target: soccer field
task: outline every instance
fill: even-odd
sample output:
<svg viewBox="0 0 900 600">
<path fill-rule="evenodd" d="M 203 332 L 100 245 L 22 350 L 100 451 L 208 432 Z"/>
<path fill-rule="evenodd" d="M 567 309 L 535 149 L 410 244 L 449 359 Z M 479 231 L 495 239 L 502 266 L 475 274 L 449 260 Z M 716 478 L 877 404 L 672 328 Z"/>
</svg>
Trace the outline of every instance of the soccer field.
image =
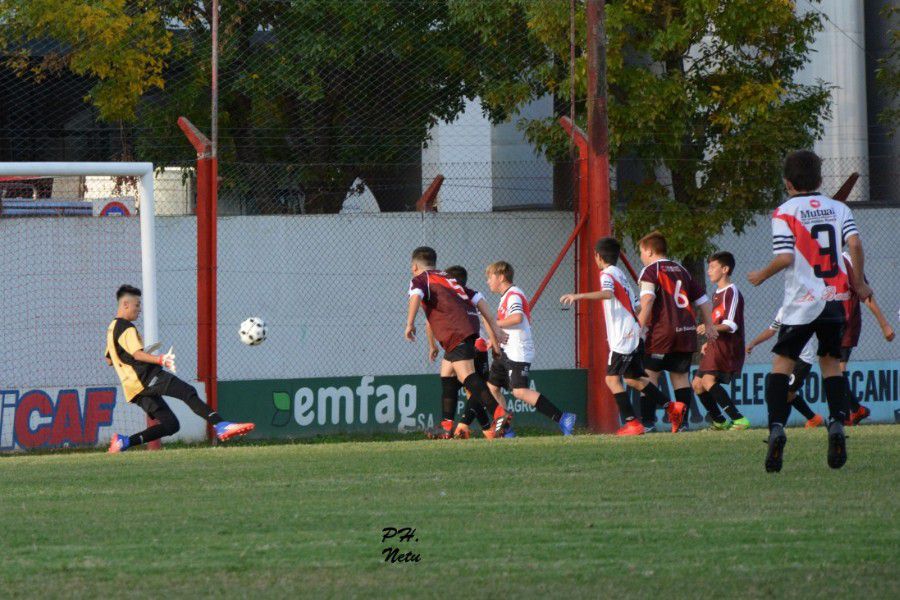
<svg viewBox="0 0 900 600">
<path fill-rule="evenodd" d="M 468 597 L 652 597 L 900 597 L 900 522 L 896 500 L 900 491 L 900 426 L 865 426 L 850 429 L 848 466 L 837 472 L 825 466 L 825 431 L 790 430 L 783 473 L 765 474 L 762 430 L 619 438 L 609 436 L 537 437 L 506 440 L 370 442 L 180 449 L 122 454 L 78 453 L 0 458 L 2 557 L 0 584 L 3 597 Z M 382 549 L 393 546 L 420 556 L 419 562 L 385 564 Z M 383 527 L 414 527 L 414 541 L 382 540 Z"/>
</svg>

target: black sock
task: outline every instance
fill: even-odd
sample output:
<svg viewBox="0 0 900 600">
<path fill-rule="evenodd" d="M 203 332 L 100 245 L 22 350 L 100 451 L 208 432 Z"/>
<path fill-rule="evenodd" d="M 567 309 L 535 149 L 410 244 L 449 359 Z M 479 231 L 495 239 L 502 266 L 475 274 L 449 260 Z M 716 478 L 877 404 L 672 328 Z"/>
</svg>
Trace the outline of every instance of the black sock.
<svg viewBox="0 0 900 600">
<path fill-rule="evenodd" d="M 461 386 L 457 378 L 453 376 L 441 377 L 442 395 L 442 418 L 453 420 L 455 413 L 455 406 Z"/>
<path fill-rule="evenodd" d="M 629 395 L 627 391 L 622 391 L 624 392 L 614 394 L 615 401 L 619 409 L 621 419 L 623 423 L 635 418 L 634 412 L 628 397 Z"/>
<path fill-rule="evenodd" d="M 642 399 L 647 398 L 648 402 L 652 402 L 654 414 L 654 420 L 655 418 L 655 411 L 656 407 L 663 407 L 668 403 L 669 399 L 664 395 L 660 389 L 651 382 L 649 382 L 641 392 L 643 394 Z"/>
<path fill-rule="evenodd" d="M 674 390 L 674 396 L 676 401 L 681 402 L 685 404 L 686 408 L 689 408 L 691 404 L 693 395 L 693 391 L 691 387 L 687 387 Z M 687 413 L 685 413 L 684 421 L 687 421 Z"/>
<path fill-rule="evenodd" d="M 711 393 L 707 391 L 703 391 L 697 395 L 701 403 L 707 411 L 712 421 L 717 423 L 721 423 L 725 421 L 725 418 L 722 414 L 716 402 L 712 397 Z"/>
<path fill-rule="evenodd" d="M 481 376 L 476 373 L 471 373 L 462 384 L 469 392 L 473 398 L 479 400 L 482 404 L 488 415 L 493 415 L 498 403 L 491 393 Z"/>
<path fill-rule="evenodd" d="M 486 429 L 490 427 L 490 420 L 482 403 L 470 396 L 467 400 L 461 420 L 461 422 L 467 425 L 470 425 L 477 419 L 482 429 Z"/>
<path fill-rule="evenodd" d="M 849 371 L 844 371 L 842 374 L 845 385 L 845 391 L 850 410 L 854 412 L 860 409 L 861 406 L 855 394 L 853 393 L 850 381 L 850 376 Z"/>
<path fill-rule="evenodd" d="M 171 410 L 157 411 L 152 415 L 158 422 L 139 433 L 129 436 L 129 446 L 136 446 L 154 441 L 166 436 L 172 435 L 178 432 L 180 428 L 180 424 L 174 414 Z"/>
<path fill-rule="evenodd" d="M 796 409 L 808 420 L 814 418 L 815 414 L 810 407 L 801 394 L 798 392 L 794 399 L 790 403 L 792 407 Z"/>
<path fill-rule="evenodd" d="M 831 420 L 836 420 L 842 422 L 849 417 L 849 403 L 846 395 L 845 380 L 843 376 L 834 376 L 823 379 L 823 387 L 825 395 L 829 408 L 829 416 Z"/>
<path fill-rule="evenodd" d="M 542 414 L 550 418 L 555 422 L 559 422 L 562 416 L 562 411 L 545 396 L 540 394 L 536 404 L 536 409 Z"/>
<path fill-rule="evenodd" d="M 768 411 L 768 425 L 770 430 L 776 424 L 783 426 L 786 424 L 790 410 L 790 406 L 787 400 L 789 389 L 789 376 L 784 374 L 772 373 L 767 377 L 765 397 Z"/>
<path fill-rule="evenodd" d="M 654 426 L 657 420 L 656 411 L 657 405 L 655 400 L 650 398 L 644 393 L 642 392 L 640 399 L 640 409 L 642 422 L 646 427 Z"/>
<path fill-rule="evenodd" d="M 716 383 L 709 391 L 712 395 L 718 405 L 725 410 L 725 412 L 731 420 L 736 420 L 744 417 L 736 407 L 734 403 L 720 383 Z"/>
<path fill-rule="evenodd" d="M 217 413 L 212 411 L 199 397 L 195 388 L 177 377 L 171 376 L 165 390 L 162 395 L 173 397 L 182 400 L 196 414 L 211 424 L 214 425 L 223 421 L 222 417 Z M 145 435 L 144 442 L 148 441 Z"/>
</svg>

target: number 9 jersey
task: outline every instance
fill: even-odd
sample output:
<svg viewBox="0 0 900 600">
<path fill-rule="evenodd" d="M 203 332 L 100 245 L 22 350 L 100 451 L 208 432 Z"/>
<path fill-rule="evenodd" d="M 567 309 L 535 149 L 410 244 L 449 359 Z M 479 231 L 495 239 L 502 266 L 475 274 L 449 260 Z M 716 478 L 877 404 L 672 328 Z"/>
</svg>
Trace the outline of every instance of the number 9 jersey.
<svg viewBox="0 0 900 600">
<path fill-rule="evenodd" d="M 778 207 L 772 216 L 773 254 L 793 254 L 793 263 L 785 270 L 785 289 L 781 322 L 786 325 L 810 324 L 817 319 L 843 321 L 845 317 L 842 303 L 850 298 L 849 279 L 842 258 L 844 246 L 848 238 L 859 234 L 850 208 L 845 204 L 820 194 L 795 195 Z"/>
</svg>

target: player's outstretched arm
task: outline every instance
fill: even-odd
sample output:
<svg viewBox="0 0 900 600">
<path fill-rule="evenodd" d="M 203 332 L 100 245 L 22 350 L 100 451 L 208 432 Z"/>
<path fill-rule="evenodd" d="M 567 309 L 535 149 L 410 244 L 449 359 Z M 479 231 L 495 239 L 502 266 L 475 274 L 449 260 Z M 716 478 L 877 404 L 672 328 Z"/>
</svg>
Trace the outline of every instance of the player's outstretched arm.
<svg viewBox="0 0 900 600">
<path fill-rule="evenodd" d="M 136 351 L 133 355 L 134 359 L 143 362 L 162 366 L 174 372 L 176 371 L 175 358 L 176 357 L 171 347 L 167 353 L 159 355 L 150 354 L 141 350 Z"/>
<path fill-rule="evenodd" d="M 893 341 L 895 334 L 893 329 L 887 320 L 875 299 L 874 295 L 872 295 L 864 301 L 864 303 L 876 319 L 882 331 L 884 336 L 887 341 Z"/>
<path fill-rule="evenodd" d="M 847 238 L 846 242 L 851 261 L 854 281 L 851 282 L 856 293 L 861 300 L 865 300 L 872 296 L 872 291 L 866 281 L 864 270 L 864 254 L 861 240 L 858 235 L 854 234 Z"/>
<path fill-rule="evenodd" d="M 421 304 L 421 296 L 414 294 L 409 297 L 407 320 L 404 336 L 408 341 L 414 342 L 416 338 L 416 333 L 415 320 L 416 314 Z"/>
<path fill-rule="evenodd" d="M 581 300 L 602 300 L 611 299 L 614 297 L 612 292 L 608 290 L 601 290 L 599 291 L 580 293 L 572 293 L 561 296 L 560 302 L 565 305 L 570 305 Z"/>
<path fill-rule="evenodd" d="M 793 254 L 789 253 L 777 254 L 767 266 L 759 270 L 750 272 L 747 277 L 749 283 L 754 286 L 758 286 L 779 272 L 789 267 L 793 261 Z"/>
<path fill-rule="evenodd" d="M 746 348 L 746 354 L 749 355 L 752 353 L 753 348 L 761 344 L 770 339 L 775 335 L 776 331 L 770 328 L 767 328 L 762 332 L 753 340 L 750 343 Z"/>
</svg>

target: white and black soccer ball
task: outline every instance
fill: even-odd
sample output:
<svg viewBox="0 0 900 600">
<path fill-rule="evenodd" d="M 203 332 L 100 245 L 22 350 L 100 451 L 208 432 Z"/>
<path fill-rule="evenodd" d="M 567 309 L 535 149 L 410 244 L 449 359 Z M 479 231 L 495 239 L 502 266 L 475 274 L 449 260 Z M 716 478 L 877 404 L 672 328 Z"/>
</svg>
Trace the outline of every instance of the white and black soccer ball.
<svg viewBox="0 0 900 600">
<path fill-rule="evenodd" d="M 256 317 L 251 317 L 242 322 L 239 329 L 239 335 L 241 342 L 247 345 L 254 346 L 260 344 L 266 339 L 267 333 L 267 328 L 264 321 L 260 318 Z"/>
</svg>

